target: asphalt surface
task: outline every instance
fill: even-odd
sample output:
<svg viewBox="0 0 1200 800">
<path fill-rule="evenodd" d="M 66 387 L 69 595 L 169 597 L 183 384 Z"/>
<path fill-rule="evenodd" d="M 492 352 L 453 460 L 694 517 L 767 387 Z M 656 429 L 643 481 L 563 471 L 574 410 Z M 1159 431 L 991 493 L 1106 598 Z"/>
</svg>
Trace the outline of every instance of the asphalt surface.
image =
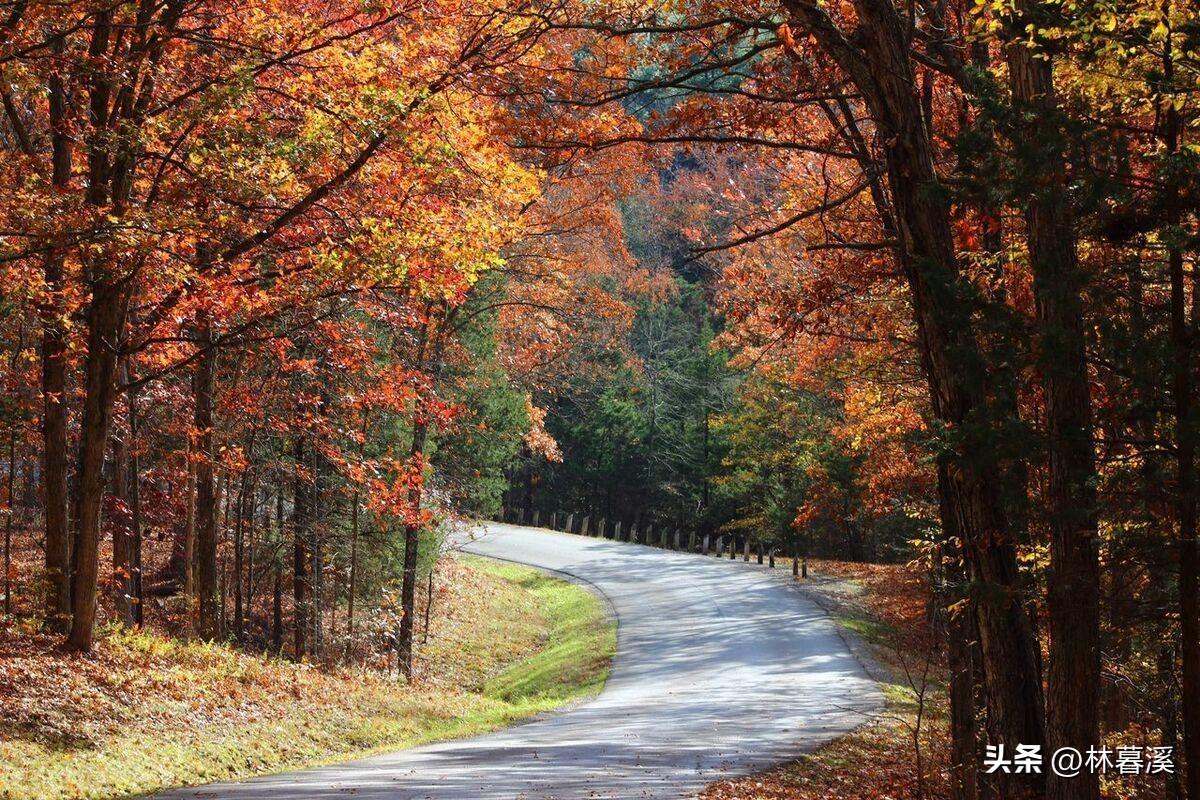
<svg viewBox="0 0 1200 800">
<path fill-rule="evenodd" d="M 882 697 L 823 612 L 780 579 L 740 562 L 501 524 L 490 524 L 462 549 L 558 572 L 591 587 L 607 599 L 618 618 L 618 652 L 605 691 L 585 704 L 492 734 L 426 746 L 340 764 L 231 783 L 175 790 L 159 798 L 227 798 L 231 800 L 314 800 L 321 798 L 466 800 L 528 798 L 688 798 L 714 780 L 754 772 L 799 755 L 855 727 L 882 707 Z"/>
</svg>

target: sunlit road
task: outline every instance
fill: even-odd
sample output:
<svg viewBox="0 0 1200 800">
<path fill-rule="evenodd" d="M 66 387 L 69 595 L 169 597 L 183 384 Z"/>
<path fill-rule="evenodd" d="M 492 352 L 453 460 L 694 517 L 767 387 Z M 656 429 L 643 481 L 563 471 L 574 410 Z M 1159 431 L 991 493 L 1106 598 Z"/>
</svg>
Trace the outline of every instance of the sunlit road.
<svg viewBox="0 0 1200 800">
<path fill-rule="evenodd" d="M 426 746 L 361 760 L 234 783 L 178 790 L 159 797 L 264 800 L 439 798 L 451 800 L 529 798 L 678 798 L 692 795 L 714 779 L 750 772 L 798 755 L 854 727 L 882 705 L 882 698 L 822 612 L 778 579 L 739 562 L 492 523 L 465 550 L 558 571 L 593 586 L 609 600 L 618 617 L 618 651 L 609 682 L 599 697 L 570 710 L 489 735 Z"/>
</svg>

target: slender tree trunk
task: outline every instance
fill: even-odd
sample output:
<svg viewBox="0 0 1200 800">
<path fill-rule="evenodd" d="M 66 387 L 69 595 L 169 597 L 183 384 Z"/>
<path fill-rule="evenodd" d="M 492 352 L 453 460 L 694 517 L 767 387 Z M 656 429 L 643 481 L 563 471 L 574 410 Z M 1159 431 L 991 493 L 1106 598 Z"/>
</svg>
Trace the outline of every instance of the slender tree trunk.
<svg viewBox="0 0 1200 800">
<path fill-rule="evenodd" d="M 420 539 L 421 525 L 419 521 L 405 525 L 405 545 L 403 567 L 401 600 L 403 613 L 400 621 L 397 654 L 400 669 L 407 678 L 411 678 L 413 662 L 413 619 L 415 611 L 415 591 Z M 423 422 L 416 422 L 409 456 L 414 460 L 423 458 L 429 427 Z M 408 494 L 408 502 L 418 515 L 422 500 L 422 488 L 418 485 L 411 488 Z"/>
<path fill-rule="evenodd" d="M 183 554 L 183 590 L 189 606 L 189 619 L 192 619 L 192 606 L 195 601 L 195 558 L 197 473 L 191 443 L 188 444 L 185 489 L 185 512 Z"/>
<path fill-rule="evenodd" d="M 114 603 L 121 622 L 127 626 L 133 626 L 133 614 L 131 602 L 131 538 L 126 515 L 113 521 L 112 572 L 112 591 Z M 117 431 L 111 438 L 112 482 L 112 494 L 129 510 L 128 478 L 129 472 L 128 437 Z M 123 364 L 120 368 L 123 374 Z"/>
<path fill-rule="evenodd" d="M 216 639 L 220 634 L 220 605 L 217 560 L 217 523 L 219 503 L 214 477 L 214 431 L 213 402 L 215 371 L 215 357 L 211 327 L 207 312 L 202 310 L 197 313 L 196 334 L 200 354 L 195 363 L 193 376 L 194 416 L 193 424 L 197 445 L 195 468 L 195 526 L 194 581 L 197 599 L 197 631 L 202 639 Z"/>
<path fill-rule="evenodd" d="M 243 623 L 244 616 L 243 595 L 244 561 L 244 544 L 246 508 L 246 497 L 248 489 L 248 470 L 241 475 L 235 513 L 234 532 L 234 572 L 233 581 L 234 609 L 233 630 L 236 641 L 241 642 L 244 634 Z"/>
<path fill-rule="evenodd" d="M 117 348 L 123 326 L 127 292 L 123 283 L 96 283 L 88 310 L 88 351 L 85 363 L 85 398 L 81 423 L 81 439 L 78 474 L 77 524 L 74 541 L 74 570 L 72 586 L 72 627 L 66 644 L 73 650 L 88 651 L 92 647 L 96 617 L 96 595 L 99 561 L 99 548 L 104 484 L 103 465 L 116 386 Z"/>
<path fill-rule="evenodd" d="M 282 548 L 285 540 L 284 521 L 284 492 L 281 485 L 276 494 L 276 522 L 277 546 L 273 560 L 272 624 L 271 633 L 273 652 L 277 655 L 282 654 L 283 644 L 283 581 Z"/>
<path fill-rule="evenodd" d="M 144 625 L 144 604 L 142 550 L 143 538 L 142 512 L 140 488 L 140 456 L 138 450 L 138 437 L 140 429 L 140 419 L 138 415 L 138 391 L 135 387 L 127 392 L 127 409 L 130 441 L 129 446 L 129 497 L 131 520 L 131 564 L 130 586 L 134 625 Z"/>
<path fill-rule="evenodd" d="M 352 647 L 353 643 L 355 620 L 355 602 L 357 590 L 358 552 L 360 501 L 360 489 L 356 486 L 352 501 L 351 518 L 351 540 L 347 619 L 347 648 Z"/>
<path fill-rule="evenodd" d="M 292 517 L 293 537 L 294 648 L 294 654 L 297 661 L 309 653 L 309 635 L 311 595 L 309 539 L 312 511 L 311 507 L 312 495 L 311 477 L 305 468 L 309 462 L 306 453 L 306 444 L 302 435 L 297 435 L 294 442 L 296 464 L 297 468 L 294 487 L 294 501 Z"/>
<path fill-rule="evenodd" d="M 245 599 L 245 612 L 249 621 L 253 623 L 254 604 L 256 591 L 255 566 L 256 535 L 255 512 L 257 504 L 256 499 L 258 495 L 258 476 L 256 473 L 252 479 L 249 495 L 250 499 L 245 535 L 246 578 Z"/>
<path fill-rule="evenodd" d="M 397 651 L 399 667 L 407 678 L 411 678 L 413 662 L 413 636 L 418 555 L 422 526 L 420 515 L 423 493 L 422 484 L 418 482 L 409 489 L 408 502 L 416 521 L 405 526 L 405 546 L 402 582 L 402 613 Z M 430 322 L 426 322 L 417 363 L 420 367 L 426 363 L 426 350 L 431 348 L 429 392 L 436 391 L 442 367 L 442 349 L 445 338 L 445 328 L 451 323 L 447 314 L 435 328 L 433 347 L 429 348 Z M 429 430 L 422 404 L 422 399 L 418 398 L 418 412 L 414 415 L 413 434 L 409 460 L 414 463 L 423 463 Z"/>
<path fill-rule="evenodd" d="M 3 569 L 4 573 L 4 603 L 3 610 L 5 615 L 10 615 L 12 611 L 12 567 L 11 563 L 12 535 L 13 522 L 16 514 L 15 490 L 17 424 L 15 420 L 9 437 L 7 489 L 8 515 L 5 524 Z"/>
</svg>

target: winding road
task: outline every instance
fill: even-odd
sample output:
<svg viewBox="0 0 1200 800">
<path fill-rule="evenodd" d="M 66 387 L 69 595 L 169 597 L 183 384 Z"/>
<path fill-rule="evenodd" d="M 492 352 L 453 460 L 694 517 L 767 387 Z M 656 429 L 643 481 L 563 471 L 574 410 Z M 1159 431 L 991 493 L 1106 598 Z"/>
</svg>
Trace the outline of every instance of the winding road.
<svg viewBox="0 0 1200 800">
<path fill-rule="evenodd" d="M 224 800 L 313 800 L 336 797 L 369 800 L 560 798 L 679 798 L 693 795 L 715 779 L 749 773 L 795 757 L 855 727 L 882 705 L 882 696 L 851 653 L 826 614 L 782 580 L 753 565 L 611 541 L 492 523 L 461 547 L 467 551 L 551 570 L 590 586 L 608 599 L 618 619 L 617 657 L 602 694 L 582 705 L 492 734 L 415 748 L 338 765 L 168 792 L 159 798 L 220 798 Z"/>
</svg>

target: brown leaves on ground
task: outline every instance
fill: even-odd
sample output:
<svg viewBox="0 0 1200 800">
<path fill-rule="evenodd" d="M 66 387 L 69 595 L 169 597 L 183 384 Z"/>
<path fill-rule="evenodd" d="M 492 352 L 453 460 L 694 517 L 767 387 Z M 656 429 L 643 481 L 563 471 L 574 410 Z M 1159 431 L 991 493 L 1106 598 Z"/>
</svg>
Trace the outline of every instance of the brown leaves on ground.
<svg viewBox="0 0 1200 800">
<path fill-rule="evenodd" d="M 911 743 L 904 740 L 910 734 L 900 723 L 890 720 L 883 720 L 862 728 L 822 748 L 800 760 L 754 776 L 711 784 L 702 796 L 704 800 L 917 800 L 940 797 L 935 787 L 927 786 L 925 794 L 920 790 L 915 774 Z"/>
</svg>

